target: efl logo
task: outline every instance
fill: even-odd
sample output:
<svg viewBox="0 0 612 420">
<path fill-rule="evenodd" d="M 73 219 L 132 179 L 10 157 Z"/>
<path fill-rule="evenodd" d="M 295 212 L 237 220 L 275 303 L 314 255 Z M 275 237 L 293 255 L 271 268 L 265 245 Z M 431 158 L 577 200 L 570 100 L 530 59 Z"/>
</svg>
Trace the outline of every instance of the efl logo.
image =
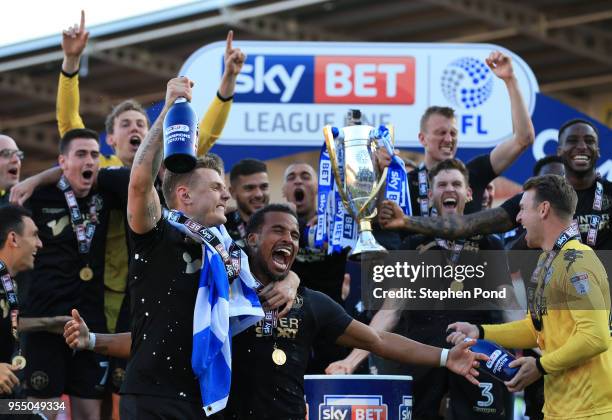
<svg viewBox="0 0 612 420">
<path fill-rule="evenodd" d="M 319 405 L 319 419 L 324 420 L 387 420 L 387 405 L 382 403 L 382 396 L 347 396 L 337 395 L 331 396 L 325 395 L 323 403 Z"/>
<path fill-rule="evenodd" d="M 360 57 L 342 56 L 257 55 L 256 55 L 248 57 L 237 79 L 234 101 L 242 103 L 302 103 L 357 104 L 413 104 L 415 100 L 415 58 L 411 57 L 364 56 Z"/>
</svg>

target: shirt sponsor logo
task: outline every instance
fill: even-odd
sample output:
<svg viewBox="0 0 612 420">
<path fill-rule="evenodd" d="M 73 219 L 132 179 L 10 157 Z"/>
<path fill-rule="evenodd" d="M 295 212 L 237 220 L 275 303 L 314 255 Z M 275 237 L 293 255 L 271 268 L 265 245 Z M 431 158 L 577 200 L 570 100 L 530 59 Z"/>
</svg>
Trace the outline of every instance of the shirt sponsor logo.
<svg viewBox="0 0 612 420">
<path fill-rule="evenodd" d="M 570 281 L 576 291 L 580 295 L 587 295 L 590 289 L 589 287 L 588 274 L 586 273 L 578 273 L 571 277 Z"/>
</svg>

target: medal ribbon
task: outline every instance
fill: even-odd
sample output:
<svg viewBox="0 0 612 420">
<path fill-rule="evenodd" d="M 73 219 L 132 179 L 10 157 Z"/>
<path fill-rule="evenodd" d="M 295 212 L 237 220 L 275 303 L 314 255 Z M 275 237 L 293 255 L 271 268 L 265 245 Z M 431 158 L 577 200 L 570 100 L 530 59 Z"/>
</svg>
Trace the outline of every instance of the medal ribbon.
<svg viewBox="0 0 612 420">
<path fill-rule="evenodd" d="M 589 228 L 587 238 L 587 245 L 594 247 L 596 243 L 598 232 L 600 225 L 602 219 L 600 215 L 592 215 L 589 224 Z M 596 186 L 594 200 L 592 207 L 594 211 L 601 211 L 603 198 L 603 187 L 602 183 L 598 179 Z"/>
<path fill-rule="evenodd" d="M 216 250 L 222 258 L 230 284 L 239 277 L 241 264 L 241 249 L 233 241 L 228 252 L 218 238 L 206 227 L 192 219 L 185 216 L 180 212 L 175 210 L 170 210 L 167 215 L 168 220 L 184 225 L 187 229 L 200 238 L 206 243 Z"/>
<path fill-rule="evenodd" d="M 19 340 L 18 324 L 19 312 L 19 304 L 15 282 L 10 275 L 4 262 L 0 261 L 0 280 L 8 302 L 10 310 L 11 332 L 14 338 L 16 353 L 21 355 L 21 350 Z"/>
<path fill-rule="evenodd" d="M 418 198 L 420 209 L 421 216 L 429 217 L 429 199 L 428 195 L 429 187 L 427 169 L 423 161 L 420 165 L 418 169 Z"/>
<path fill-rule="evenodd" d="M 581 241 L 580 233 L 577 225 L 573 222 L 568 228 L 564 230 L 556 241 L 552 250 L 548 252 L 546 258 L 540 260 L 531 277 L 530 284 L 527 289 L 528 305 L 533 325 L 538 332 L 542 330 L 543 300 L 544 290 L 546 285 L 543 281 L 555 258 L 566 243 L 574 239 Z"/>
<path fill-rule="evenodd" d="M 78 244 L 78 250 L 80 254 L 85 255 L 89 253 L 91 247 L 91 243 L 95 232 L 97 222 L 97 216 L 95 202 L 95 195 L 90 199 L 89 208 L 89 223 L 86 222 L 81 212 L 75 195 L 70 185 L 64 176 L 62 175 L 57 185 L 59 189 L 63 192 L 68 206 L 71 222 L 75 230 Z"/>
</svg>

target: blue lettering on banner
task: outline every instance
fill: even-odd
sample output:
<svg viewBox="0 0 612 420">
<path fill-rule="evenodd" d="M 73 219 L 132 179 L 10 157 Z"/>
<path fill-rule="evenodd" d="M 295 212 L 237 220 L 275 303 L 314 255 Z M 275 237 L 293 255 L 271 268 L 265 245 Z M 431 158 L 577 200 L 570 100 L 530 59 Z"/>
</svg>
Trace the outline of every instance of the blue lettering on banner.
<svg viewBox="0 0 612 420">
<path fill-rule="evenodd" d="M 483 135 L 488 134 L 488 130 L 484 129 L 482 122 L 482 115 L 478 115 L 474 116 L 475 115 L 466 114 L 468 115 L 462 115 L 461 122 L 461 128 L 462 134 L 466 134 L 468 132 L 468 128 L 472 127 L 473 129 L 469 131 L 476 131 L 476 134 Z M 474 121 L 474 117 L 476 117 L 476 121 Z"/>
</svg>

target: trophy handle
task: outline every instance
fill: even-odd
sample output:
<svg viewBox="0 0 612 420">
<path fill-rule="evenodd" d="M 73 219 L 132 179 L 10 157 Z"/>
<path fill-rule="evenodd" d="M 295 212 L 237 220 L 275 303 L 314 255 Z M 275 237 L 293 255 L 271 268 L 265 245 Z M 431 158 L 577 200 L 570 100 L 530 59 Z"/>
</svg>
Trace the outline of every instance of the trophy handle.
<svg viewBox="0 0 612 420">
<path fill-rule="evenodd" d="M 362 213 L 372 199 L 373 199 L 377 196 L 380 190 L 386 181 L 388 169 L 387 166 L 383 171 L 378 183 L 368 198 L 366 202 L 362 207 L 359 212 L 358 217 Z M 394 145 L 394 125 L 390 124 L 385 125 L 389 132 L 391 139 L 391 144 Z M 377 216 L 377 209 L 375 208 L 373 212 L 369 215 L 363 218 L 370 220 Z"/>
<path fill-rule="evenodd" d="M 324 136 L 327 149 L 328 153 L 330 157 L 330 161 L 334 175 L 334 181 L 338 189 L 339 193 L 346 210 L 350 212 L 350 208 L 347 195 L 340 183 L 340 172 L 338 166 L 337 155 L 334 138 L 332 131 L 332 126 L 326 125 L 323 129 Z M 350 214 L 355 220 L 357 215 Z"/>
</svg>

